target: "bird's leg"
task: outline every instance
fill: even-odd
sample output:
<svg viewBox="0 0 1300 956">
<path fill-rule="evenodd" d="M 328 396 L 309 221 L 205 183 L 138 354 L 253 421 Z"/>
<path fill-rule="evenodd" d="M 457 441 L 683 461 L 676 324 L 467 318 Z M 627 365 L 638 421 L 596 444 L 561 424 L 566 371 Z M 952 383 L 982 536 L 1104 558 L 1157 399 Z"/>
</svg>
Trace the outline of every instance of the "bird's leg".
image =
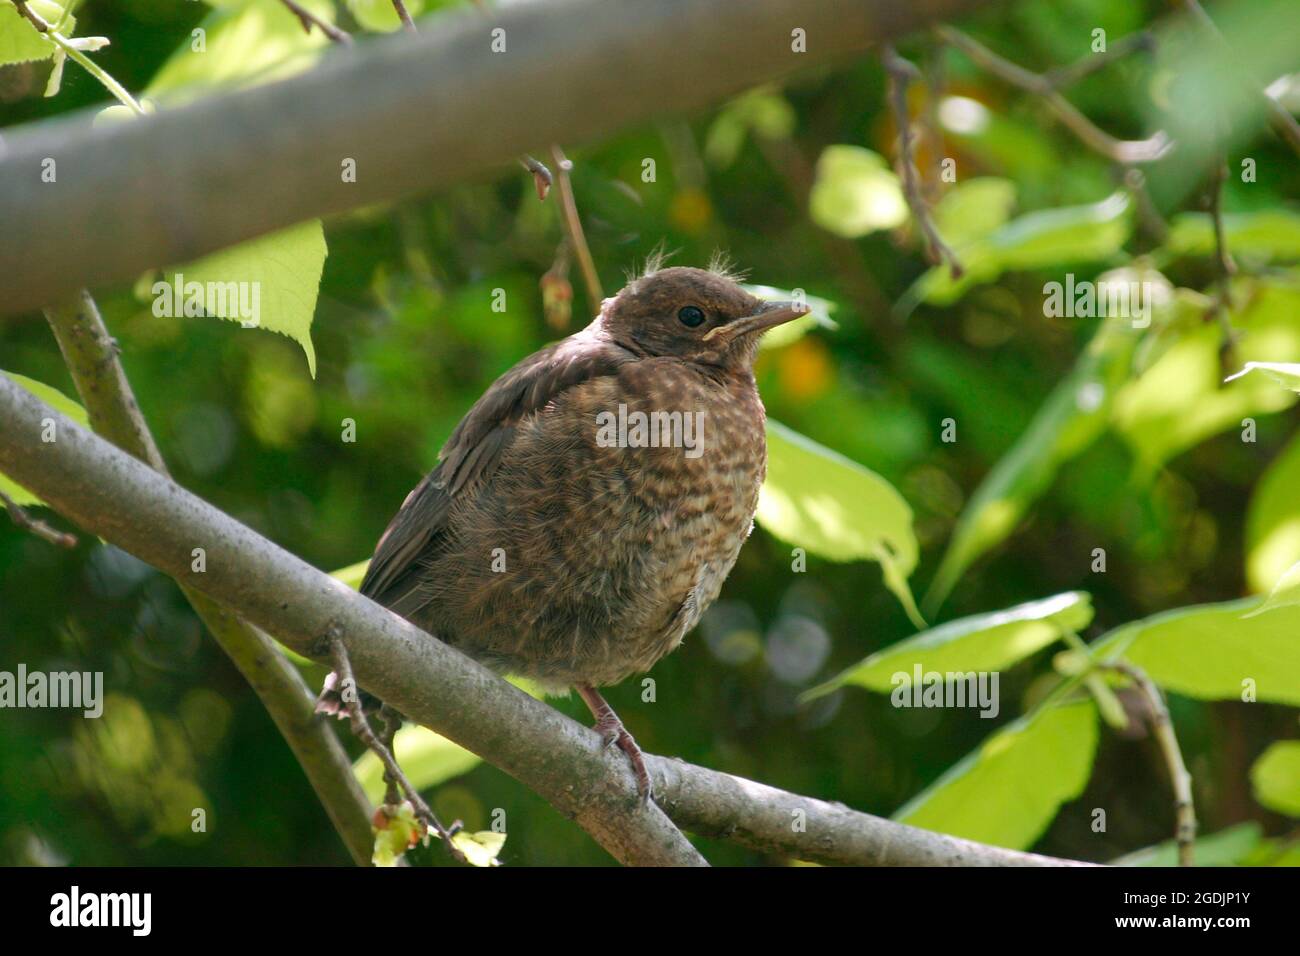
<svg viewBox="0 0 1300 956">
<path fill-rule="evenodd" d="M 638 792 L 642 799 L 648 801 L 652 795 L 650 775 L 645 765 L 642 752 L 615 712 L 598 691 L 590 685 L 578 684 L 575 688 L 597 720 L 593 728 L 602 737 L 606 746 L 616 744 L 627 756 L 631 764 L 636 780 Z"/>
<path fill-rule="evenodd" d="M 379 717 L 384 729 L 379 735 L 380 743 L 395 757 L 395 748 L 394 744 L 396 733 L 401 728 L 402 716 L 396 711 L 385 704 L 379 709 Z M 384 773 L 384 779 L 386 788 L 384 802 L 385 806 L 396 807 L 400 802 L 400 792 L 397 780 L 385 766 Z"/>
<path fill-rule="evenodd" d="M 389 786 L 389 798 L 396 796 L 393 789 L 398 787 L 412 806 L 417 819 L 424 825 L 433 829 L 440 837 L 450 855 L 461 862 L 467 862 L 463 854 L 451 841 L 452 833 L 444 826 L 406 777 L 392 753 L 391 743 L 397 729 L 385 716 L 385 740 L 381 740 L 371 727 L 364 712 L 346 648 L 339 636 L 335 635 L 330 638 L 330 654 L 337 677 L 336 687 L 347 710 L 354 734 L 378 757 L 385 769 L 385 779 Z"/>
</svg>

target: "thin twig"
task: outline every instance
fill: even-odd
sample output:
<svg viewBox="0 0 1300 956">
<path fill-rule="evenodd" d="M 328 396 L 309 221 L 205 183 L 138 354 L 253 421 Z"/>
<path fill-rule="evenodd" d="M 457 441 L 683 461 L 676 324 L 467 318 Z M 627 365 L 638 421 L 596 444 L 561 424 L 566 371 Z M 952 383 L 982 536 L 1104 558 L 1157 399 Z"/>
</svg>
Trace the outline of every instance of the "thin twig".
<svg viewBox="0 0 1300 956">
<path fill-rule="evenodd" d="M 1147 31 L 1139 31 L 1109 43 L 1105 51 L 1086 55 L 1071 64 L 1046 71 L 1043 75 L 1044 80 L 1054 89 L 1060 89 L 1072 85 L 1087 76 L 1102 69 L 1111 63 L 1136 51 L 1148 53 L 1154 52 L 1156 45 L 1154 35 Z"/>
<path fill-rule="evenodd" d="M 585 236 L 574 198 L 570 176 L 573 165 L 557 143 L 551 147 L 556 170 L 562 216 L 570 246 L 576 256 L 587 289 L 590 310 L 598 309 L 604 297 L 599 278 Z"/>
<path fill-rule="evenodd" d="M 941 40 L 958 48 L 977 65 L 1011 85 L 1040 97 L 1062 123 L 1088 147 L 1111 160 L 1124 165 L 1153 162 L 1162 158 L 1173 148 L 1173 142 L 1164 131 L 1158 131 L 1147 139 L 1133 141 L 1116 139 L 1096 126 L 1054 89 L 1053 83 L 1044 75 L 1031 72 L 1001 57 L 964 33 L 948 26 L 936 26 L 936 34 Z"/>
<path fill-rule="evenodd" d="M 533 175 L 535 186 L 539 200 L 545 200 L 554 181 L 553 175 L 546 165 L 529 154 L 525 154 L 520 157 L 519 161 L 522 167 Z"/>
<path fill-rule="evenodd" d="M 1165 700 L 1160 690 L 1144 671 L 1129 662 L 1122 660 L 1101 665 L 1106 669 L 1120 673 L 1131 679 L 1147 701 L 1152 713 L 1152 729 L 1170 776 L 1174 794 L 1176 823 L 1175 836 L 1180 866 L 1194 866 L 1194 849 L 1197 826 L 1192 790 L 1192 778 L 1185 765 Z"/>
<path fill-rule="evenodd" d="M 0 490 L 0 506 L 4 507 L 13 523 L 18 527 L 57 546 L 70 549 L 76 546 L 77 538 L 73 535 L 54 528 L 45 522 L 30 515 L 9 496 Z"/>
<path fill-rule="evenodd" d="M 49 24 L 39 15 L 29 8 L 25 0 L 12 0 L 19 13 L 31 22 L 35 29 L 40 32 L 45 33 L 49 32 L 51 28 Z"/>
<path fill-rule="evenodd" d="M 294 0 L 280 0 L 284 5 L 298 18 L 305 32 L 310 33 L 312 26 L 316 27 L 333 42 L 348 46 L 353 42 L 350 34 L 318 17 Z"/>
<path fill-rule="evenodd" d="M 956 255 L 939 234 L 922 193 L 914 158 L 912 125 L 907 105 L 907 89 L 909 82 L 919 76 L 919 72 L 913 64 L 898 55 L 892 45 L 882 47 L 881 57 L 888 79 L 888 94 L 899 136 L 899 153 L 897 159 L 903 182 L 905 197 L 924 239 L 927 256 L 934 265 L 947 260 L 952 278 L 959 279 L 965 271 Z"/>
<path fill-rule="evenodd" d="M 42 33 L 62 51 L 67 57 L 80 65 L 103 85 L 109 93 L 138 115 L 145 115 L 145 109 L 115 78 L 84 54 L 81 49 L 20 0 L 14 0 L 17 10 L 31 22 L 35 29 Z"/>
<path fill-rule="evenodd" d="M 415 24 L 402 0 L 392 0 L 393 5 L 405 29 L 411 32 L 416 32 L 416 28 Z"/>
<path fill-rule="evenodd" d="M 403 772 L 390 749 L 373 730 L 366 717 L 346 646 L 336 632 L 329 639 L 329 652 L 341 698 L 351 721 L 353 732 L 380 760 L 385 769 L 385 778 L 391 785 L 394 781 L 412 806 L 417 819 L 437 833 L 449 854 L 460 862 L 467 862 L 463 853 L 452 843 L 452 834 L 441 822 Z"/>
<path fill-rule="evenodd" d="M 1134 201 L 1142 227 L 1157 245 L 1162 244 L 1168 236 L 1169 225 L 1155 204 L 1146 185 L 1146 177 L 1142 170 L 1134 166 L 1118 167 L 1123 185 Z"/>
</svg>

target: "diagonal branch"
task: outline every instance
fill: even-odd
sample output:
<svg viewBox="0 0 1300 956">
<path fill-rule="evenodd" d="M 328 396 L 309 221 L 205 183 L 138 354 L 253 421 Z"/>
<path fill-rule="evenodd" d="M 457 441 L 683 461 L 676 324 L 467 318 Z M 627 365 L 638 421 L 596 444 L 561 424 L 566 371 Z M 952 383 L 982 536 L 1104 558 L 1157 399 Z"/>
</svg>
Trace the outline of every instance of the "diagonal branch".
<svg viewBox="0 0 1300 956">
<path fill-rule="evenodd" d="M 370 803 L 352 773 L 350 761 L 334 733 L 314 713 L 314 698 L 296 669 L 280 652 L 272 640 L 200 592 L 181 584 L 184 595 L 218 642 L 257 693 L 303 769 L 355 863 L 369 864 L 373 843 L 370 825 Z M 69 304 L 45 310 L 94 431 L 164 475 L 167 469 L 140 410 L 117 354 L 118 350 L 89 294 L 84 292 Z"/>
<path fill-rule="evenodd" d="M 1060 121 L 1086 146 L 1113 161 L 1125 165 L 1154 162 L 1166 156 L 1174 143 L 1164 131 L 1158 131 L 1146 139 L 1133 141 L 1117 139 L 1099 128 L 1058 92 L 1056 79 L 1049 75 L 1034 73 L 998 55 L 968 35 L 952 27 L 943 25 L 936 28 L 936 35 L 940 40 L 961 50 L 973 63 L 1007 83 L 1029 93 L 1039 96 Z"/>
<path fill-rule="evenodd" d="M 302 653 L 318 658 L 326 653 L 331 635 L 341 635 L 360 683 L 418 722 L 433 728 L 517 778 L 579 824 L 620 861 L 633 864 L 699 865 L 705 862 L 658 805 L 639 801 L 627 760 L 603 747 L 598 735 L 504 681 L 465 656 L 287 552 L 79 426 L 9 380 L 0 378 L 0 470 L 29 488 L 65 516 L 218 601 Z M 906 864 L 1067 863 L 943 837 L 689 765 L 650 758 L 665 808 L 685 826 L 815 861 Z M 804 833 L 782 831 L 791 809 L 804 809 L 810 824 Z M 206 571 L 195 574 L 189 560 L 194 546 L 207 548 Z M 55 442 L 41 442 L 42 420 L 56 421 Z"/>
</svg>

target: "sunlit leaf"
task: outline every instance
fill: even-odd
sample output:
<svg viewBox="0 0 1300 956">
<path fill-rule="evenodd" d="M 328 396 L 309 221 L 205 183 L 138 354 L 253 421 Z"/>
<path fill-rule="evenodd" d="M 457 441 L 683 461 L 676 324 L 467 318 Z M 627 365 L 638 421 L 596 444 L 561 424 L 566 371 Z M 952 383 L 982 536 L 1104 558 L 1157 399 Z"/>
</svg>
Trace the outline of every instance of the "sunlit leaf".
<svg viewBox="0 0 1300 956">
<path fill-rule="evenodd" d="M 403 854 L 417 843 L 425 827 L 417 820 L 413 806 L 407 801 L 403 801 L 390 816 L 382 813 L 377 818 L 378 823 L 371 826 L 374 839 L 372 855 L 372 865 L 379 867 L 395 867 Z"/>
<path fill-rule="evenodd" d="M 1251 767 L 1250 777 L 1255 798 L 1261 805 L 1276 812 L 1300 818 L 1300 741 L 1288 740 L 1273 742 Z"/>
<path fill-rule="evenodd" d="M 88 427 L 88 419 L 86 411 L 77 403 L 53 387 L 19 374 L 5 371 L 0 371 L 5 376 L 81 426 Z M 23 506 L 44 504 L 38 497 L 5 476 L 0 474 L 0 488 L 16 505 Z"/>
<path fill-rule="evenodd" d="M 1105 261 L 1120 252 L 1131 231 L 1131 205 L 1125 194 L 1117 193 L 1095 204 L 1033 211 L 1016 218 L 990 233 L 965 245 L 960 256 L 965 272 L 960 278 L 953 278 L 947 265 L 935 266 L 922 275 L 904 297 L 904 305 L 908 307 L 922 301 L 937 305 L 948 305 L 958 300 L 972 286 L 994 280 L 1007 271 L 1044 269 L 1077 263 Z"/>
<path fill-rule="evenodd" d="M 760 88 L 749 92 L 723 106 L 716 115 L 705 138 L 704 155 L 711 164 L 719 168 L 729 168 L 739 156 L 748 134 L 771 140 L 787 139 L 792 133 L 797 121 L 794 109 L 780 93 L 772 89 Z"/>
<path fill-rule="evenodd" d="M 1016 187 L 1010 180 L 994 177 L 976 177 L 958 183 L 937 203 L 933 211 L 933 219 L 938 232 L 952 248 L 959 250 L 969 243 L 988 235 L 1007 223 L 1016 200 Z"/>
<path fill-rule="evenodd" d="M 4 2 L 0 4 L 0 66 L 24 62 L 44 60 L 52 57 L 57 48 L 54 42 L 42 36 L 32 23 L 20 13 L 12 3 Z M 64 6 L 52 0 L 28 0 L 28 7 L 51 25 L 59 24 L 65 13 Z M 75 28 L 75 17 L 69 16 L 63 23 L 61 31 L 64 36 L 72 36 Z"/>
<path fill-rule="evenodd" d="M 178 297 L 182 302 L 190 296 L 189 288 L 211 288 L 237 289 L 236 294 L 225 294 L 223 305 L 215 309 L 213 316 L 282 334 L 299 343 L 306 356 L 310 373 L 315 377 L 315 356 L 311 333 L 320 280 L 327 251 L 320 220 L 313 220 L 215 253 L 200 260 L 165 271 L 154 288 L 154 295 L 170 294 L 175 313 Z M 244 303 L 252 305 L 255 321 L 247 319 L 242 313 Z M 182 277 L 180 297 L 168 291 L 168 287 L 177 288 L 177 275 Z"/>
<path fill-rule="evenodd" d="M 909 686 L 916 667 L 924 674 L 936 672 L 941 674 L 1000 671 L 1020 661 L 1060 638 L 1064 632 L 1079 632 L 1091 622 L 1093 611 L 1089 595 L 1082 592 L 1067 592 L 1045 599 L 1024 603 L 1002 611 L 969 616 L 931 628 L 877 652 L 806 694 L 808 699 L 820 696 L 848 683 L 887 694 L 899 686 L 902 674 Z"/>
<path fill-rule="evenodd" d="M 498 856 L 505 845 L 507 834 L 503 832 L 487 831 L 470 832 L 462 830 L 452 836 L 452 843 L 463 853 L 470 864 L 479 867 L 499 866 Z"/>
<path fill-rule="evenodd" d="M 1252 617 L 1286 607 L 1300 605 L 1300 562 L 1299 561 L 1280 576 L 1276 584 L 1264 602 L 1257 608 L 1245 615 L 1245 617 Z"/>
<path fill-rule="evenodd" d="M 896 821 L 1016 850 L 1030 847 L 1052 822 L 1062 804 L 1080 795 L 1090 777 L 1098 736 L 1097 711 L 1091 700 L 1047 707 L 997 732 L 920 794 L 893 815 Z"/>
<path fill-rule="evenodd" d="M 1300 258 L 1300 214 L 1287 209 L 1275 208 L 1223 216 L 1225 240 L 1233 255 L 1264 260 L 1287 260 Z M 1181 213 L 1172 219 L 1165 247 L 1175 255 L 1211 256 L 1216 254 L 1217 246 L 1213 223 L 1209 213 Z"/>
<path fill-rule="evenodd" d="M 369 558 L 348 566 L 331 572 L 331 576 L 342 582 L 355 590 L 359 589 L 369 564 Z"/>
<path fill-rule="evenodd" d="M 1298 396 L 1263 375 L 1252 375 L 1224 384 L 1220 356 L 1223 334 L 1218 324 L 1202 322 L 1179 331 L 1176 340 L 1137 378 L 1123 387 L 1114 404 L 1114 425 L 1135 454 L 1138 476 L 1149 477 L 1176 454 L 1225 429 L 1241 427 L 1244 418 L 1280 411 L 1294 404 Z M 1244 302 L 1244 309 L 1231 313 L 1232 326 L 1241 334 L 1235 349 L 1243 360 L 1277 362 L 1300 361 L 1300 324 L 1294 319 L 1300 312 L 1300 290 L 1278 283 L 1247 283 L 1234 290 L 1234 299 Z"/>
<path fill-rule="evenodd" d="M 1300 473 L 1300 432 L 1280 452 L 1257 482 L 1248 508 L 1246 524 L 1246 571 L 1248 584 L 1253 592 L 1262 593 L 1272 590 L 1284 572 L 1300 560 Z"/>
<path fill-rule="evenodd" d="M 1248 821 L 1199 838 L 1194 843 L 1193 857 L 1197 867 L 1238 865 L 1260 845 L 1263 834 L 1260 824 Z M 1175 840 L 1171 839 L 1156 845 L 1142 849 L 1113 860 L 1111 866 L 1173 867 L 1178 865 L 1178 846 Z"/>
<path fill-rule="evenodd" d="M 1027 429 L 998 461 L 972 495 L 960 517 L 923 603 L 927 614 L 933 615 L 968 568 L 981 556 L 1010 536 L 1033 503 L 1049 488 L 1061 466 L 1086 450 L 1106 430 L 1114 397 L 1128 376 L 1138 334 L 1128 318 L 1114 317 L 1104 321 L 1068 376 L 1058 384 L 1039 408 Z"/>
<path fill-rule="evenodd" d="M 1252 361 L 1245 363 L 1243 370 L 1228 377 L 1225 381 L 1233 381 L 1242 377 L 1253 371 L 1259 371 L 1279 384 L 1293 391 L 1300 392 L 1300 363 L 1259 362 Z"/>
<path fill-rule="evenodd" d="M 406 725 L 397 732 L 394 742 L 394 754 L 407 777 L 417 790 L 425 790 L 465 773 L 480 763 L 481 758 L 429 729 L 416 725 Z M 354 764 L 354 772 L 370 800 L 376 803 L 382 802 L 385 789 L 382 764 L 372 751 L 365 751 Z"/>
<path fill-rule="evenodd" d="M 331 41 L 317 29 L 305 32 L 300 21 L 280 0 L 247 0 L 214 10 L 198 24 L 205 34 L 203 51 L 195 50 L 189 36 L 154 75 L 142 94 L 172 107 L 223 90 L 236 89 L 286 78 L 311 67 Z M 329 0 L 298 0 L 304 8 L 326 22 L 334 22 L 334 9 Z"/>
<path fill-rule="evenodd" d="M 917 563 L 918 545 L 912 528 L 912 510 L 893 486 L 872 471 L 770 419 L 767 423 L 768 467 L 755 519 L 775 536 L 810 553 L 835 561 L 874 560 L 881 564 L 886 586 L 898 597 L 918 627 L 922 625 L 906 580 Z"/>
<path fill-rule="evenodd" d="M 1160 687 L 1192 698 L 1223 700 L 1253 699 L 1300 706 L 1300 607 L 1290 604 L 1253 617 L 1244 616 L 1261 605 L 1258 597 L 1236 601 L 1179 608 L 1124 625 L 1108 633 L 1096 645 L 1095 657 L 1105 660 L 1124 659 L 1144 670 Z"/>
<path fill-rule="evenodd" d="M 844 238 L 856 238 L 878 230 L 895 228 L 906 221 L 909 213 L 898 178 L 883 157 L 869 149 L 847 145 L 832 145 L 825 149 L 818 161 L 809 200 L 811 218 L 818 225 Z"/>
<path fill-rule="evenodd" d="M 402 23 L 391 0 L 345 0 L 348 10 L 365 30 L 380 32 L 393 32 L 402 28 Z M 405 5 L 412 18 L 418 17 L 424 12 L 426 5 L 425 0 L 407 0 Z"/>
</svg>

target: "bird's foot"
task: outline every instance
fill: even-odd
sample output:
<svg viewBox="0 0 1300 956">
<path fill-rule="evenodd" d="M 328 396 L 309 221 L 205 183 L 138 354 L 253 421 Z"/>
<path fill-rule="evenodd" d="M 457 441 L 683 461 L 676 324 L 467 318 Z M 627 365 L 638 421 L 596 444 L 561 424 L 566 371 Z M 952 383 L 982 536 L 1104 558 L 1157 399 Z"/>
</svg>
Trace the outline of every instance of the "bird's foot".
<svg viewBox="0 0 1300 956">
<path fill-rule="evenodd" d="M 627 756 L 633 771 L 639 796 L 642 801 L 649 801 L 653 795 L 650 775 L 644 761 L 643 753 L 616 713 L 597 691 L 589 686 L 583 685 L 576 688 L 596 718 L 593 728 L 601 737 L 605 747 L 616 745 Z"/>
</svg>

